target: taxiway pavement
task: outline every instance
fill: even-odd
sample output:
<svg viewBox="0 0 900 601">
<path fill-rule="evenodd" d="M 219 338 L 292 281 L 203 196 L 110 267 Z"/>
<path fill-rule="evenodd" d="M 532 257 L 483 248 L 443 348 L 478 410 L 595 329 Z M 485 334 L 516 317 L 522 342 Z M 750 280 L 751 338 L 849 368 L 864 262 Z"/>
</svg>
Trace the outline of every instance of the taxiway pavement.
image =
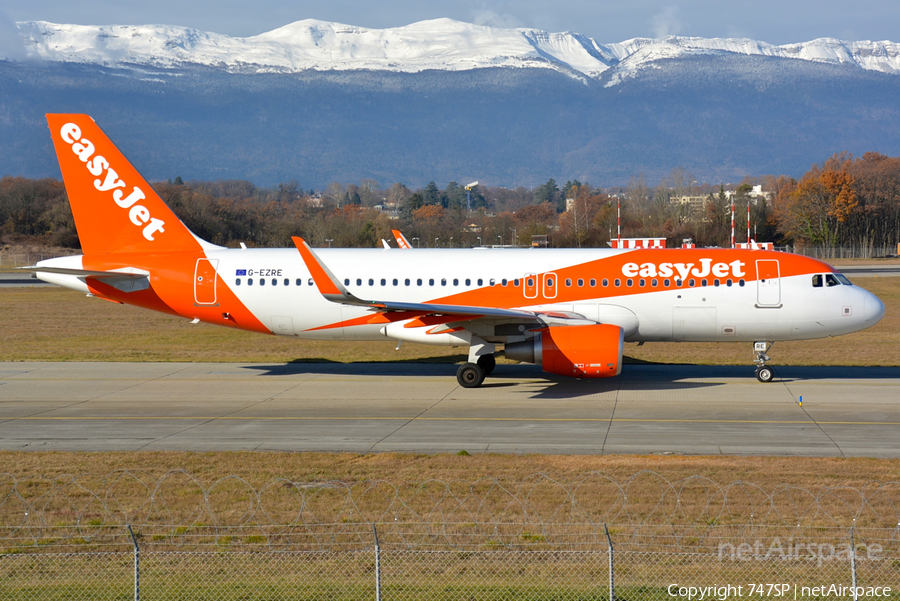
<svg viewBox="0 0 900 601">
<path fill-rule="evenodd" d="M 548 376 L 531 365 L 500 365 L 481 389 L 463 389 L 456 384 L 454 365 L 404 363 L 346 364 L 27 363 L 0 363 L 0 449 L 89 451 L 158 450 L 214 451 L 245 450 L 377 452 L 381 451 L 600 454 L 621 453 L 900 457 L 900 368 L 776 367 L 776 380 L 766 385 L 755 381 L 752 366 L 625 365 L 621 378 L 582 381 Z"/>
</svg>

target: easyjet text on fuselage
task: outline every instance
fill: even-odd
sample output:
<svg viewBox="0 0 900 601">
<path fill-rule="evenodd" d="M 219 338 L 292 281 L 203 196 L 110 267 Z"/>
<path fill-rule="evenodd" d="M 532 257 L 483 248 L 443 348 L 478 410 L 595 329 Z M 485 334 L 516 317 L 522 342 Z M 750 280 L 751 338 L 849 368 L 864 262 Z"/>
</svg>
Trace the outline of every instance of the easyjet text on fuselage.
<svg viewBox="0 0 900 601">
<path fill-rule="evenodd" d="M 675 276 L 682 280 L 692 277 L 702 278 L 711 276 L 718 278 L 734 277 L 740 278 L 745 276 L 744 261 L 736 260 L 729 263 L 723 262 L 714 263 L 712 258 L 700 258 L 697 263 L 674 263 L 670 262 L 654 263 L 648 262 L 640 264 L 636 263 L 627 263 L 622 266 L 622 274 L 627 277 L 659 277 L 666 278 Z"/>
</svg>

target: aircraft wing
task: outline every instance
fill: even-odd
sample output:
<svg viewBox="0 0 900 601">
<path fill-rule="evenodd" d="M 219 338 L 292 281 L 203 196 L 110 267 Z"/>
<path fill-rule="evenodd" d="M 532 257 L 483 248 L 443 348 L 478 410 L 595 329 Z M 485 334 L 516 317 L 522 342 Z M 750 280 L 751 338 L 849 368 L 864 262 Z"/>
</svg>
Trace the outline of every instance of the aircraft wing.
<svg viewBox="0 0 900 601">
<path fill-rule="evenodd" d="M 418 312 L 428 314 L 454 315 L 470 319 L 490 317 L 543 325 L 568 323 L 575 324 L 596 323 L 579 314 L 566 312 L 538 312 L 519 309 L 508 309 L 492 307 L 422 303 L 415 303 L 361 299 L 350 293 L 340 281 L 319 258 L 302 238 L 292 237 L 319 291 L 327 300 L 342 304 L 366 307 L 385 312 L 398 311 Z"/>
</svg>

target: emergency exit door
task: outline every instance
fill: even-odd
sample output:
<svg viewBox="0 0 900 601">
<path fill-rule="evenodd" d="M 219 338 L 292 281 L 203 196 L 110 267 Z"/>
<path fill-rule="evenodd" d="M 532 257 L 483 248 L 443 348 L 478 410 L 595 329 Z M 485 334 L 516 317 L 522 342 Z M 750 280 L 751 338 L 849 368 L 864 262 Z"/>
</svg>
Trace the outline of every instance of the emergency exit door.
<svg viewBox="0 0 900 601">
<path fill-rule="evenodd" d="M 778 260 L 757 260 L 756 263 L 757 270 L 758 306 L 763 307 L 779 307 L 781 302 L 780 293 L 780 277 L 779 264 Z"/>
<path fill-rule="evenodd" d="M 217 302 L 217 295 L 216 291 L 217 277 L 216 269 L 218 261 L 202 258 L 197 260 L 194 278 L 194 291 L 196 304 L 201 305 L 215 305 Z"/>
</svg>

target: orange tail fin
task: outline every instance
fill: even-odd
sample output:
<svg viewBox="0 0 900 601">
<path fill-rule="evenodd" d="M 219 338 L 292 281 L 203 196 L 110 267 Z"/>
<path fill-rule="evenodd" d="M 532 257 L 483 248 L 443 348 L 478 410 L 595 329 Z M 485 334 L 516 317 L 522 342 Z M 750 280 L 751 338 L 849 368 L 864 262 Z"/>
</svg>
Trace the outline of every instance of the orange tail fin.
<svg viewBox="0 0 900 601">
<path fill-rule="evenodd" d="M 99 254 L 115 252 L 157 252 L 201 250 L 202 244 L 177 217 L 93 120 L 90 116 L 75 114 L 47 114 L 47 118 L 66 189 L 84 254 Z"/>
</svg>

